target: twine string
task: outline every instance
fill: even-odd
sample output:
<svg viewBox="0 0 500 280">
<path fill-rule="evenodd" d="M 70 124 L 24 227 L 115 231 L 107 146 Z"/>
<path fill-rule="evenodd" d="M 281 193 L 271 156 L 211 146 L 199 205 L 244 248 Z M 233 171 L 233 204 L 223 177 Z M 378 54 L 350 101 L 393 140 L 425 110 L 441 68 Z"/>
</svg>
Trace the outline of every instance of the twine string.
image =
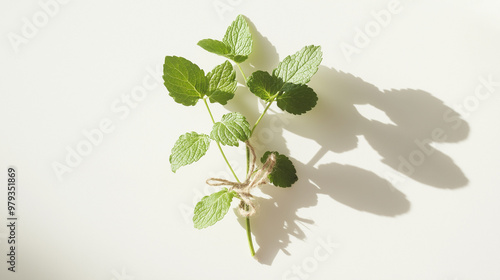
<svg viewBox="0 0 500 280">
<path fill-rule="evenodd" d="M 236 182 L 220 178 L 211 178 L 207 179 L 206 183 L 211 186 L 229 186 L 229 190 L 232 190 L 236 192 L 241 200 L 239 207 L 240 214 L 245 217 L 251 216 L 255 214 L 258 208 L 252 198 L 251 190 L 260 185 L 266 184 L 268 176 L 272 171 L 276 163 L 276 157 L 274 153 L 271 153 L 268 157 L 266 161 L 260 169 L 256 170 L 256 157 L 254 149 L 250 143 L 247 140 L 245 143 L 251 153 L 251 165 L 245 181 L 241 182 Z"/>
</svg>

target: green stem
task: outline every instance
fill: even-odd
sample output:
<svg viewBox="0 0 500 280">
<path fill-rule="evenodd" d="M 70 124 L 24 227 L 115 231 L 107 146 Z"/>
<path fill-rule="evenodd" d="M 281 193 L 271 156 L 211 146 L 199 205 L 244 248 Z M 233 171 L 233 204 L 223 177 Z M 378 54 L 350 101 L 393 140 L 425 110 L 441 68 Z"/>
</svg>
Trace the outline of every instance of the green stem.
<svg viewBox="0 0 500 280">
<path fill-rule="evenodd" d="M 240 71 L 245 81 L 245 85 L 247 80 L 247 79 L 239 63 L 236 63 L 236 64 Z"/>
<path fill-rule="evenodd" d="M 251 134 L 249 135 L 252 135 L 255 129 L 261 120 L 268 110 L 272 103 L 273 103 L 277 96 L 277 94 L 273 96 L 272 97 L 268 103 L 266 107 L 254 125 L 251 130 Z"/>
<path fill-rule="evenodd" d="M 212 114 L 210 109 L 206 100 L 206 98 L 203 98 L 204 103 L 208 111 L 210 116 L 213 123 L 215 124 L 215 121 Z"/>
<path fill-rule="evenodd" d="M 238 183 L 241 183 L 236 174 L 235 173 L 235 172 L 230 164 L 227 159 L 224 152 L 223 151 L 221 146 L 220 143 L 217 142 L 217 145 L 227 165 L 232 173 L 234 177 Z"/>
<path fill-rule="evenodd" d="M 251 254 L 252 257 L 255 256 L 255 252 L 254 250 L 252 238 L 251 233 L 250 219 L 248 215 L 245 219 L 246 221 L 246 230 L 247 238 Z M 247 172 L 247 176 L 250 176 L 249 172 L 250 160 L 250 151 L 248 145 L 246 148 Z M 249 207 L 248 205 L 245 205 L 246 210 L 248 211 Z"/>
<path fill-rule="evenodd" d="M 250 218 L 246 216 L 246 229 L 247 237 L 252 257 L 256 255 L 255 254 L 251 233 Z M 250 135 L 250 138 L 253 133 L 253 132 L 271 105 L 274 101 L 278 94 L 276 94 L 271 98 L 263 112 L 258 119 L 252 128 Z M 250 152 L 248 146 L 246 148 L 247 172 L 247 176 L 249 176 L 248 171 L 249 173 L 250 157 Z M 248 210 L 248 205 L 245 205 L 246 209 Z M 241 72 L 241 67 L 240 70 Z"/>
<path fill-rule="evenodd" d="M 247 237 L 250 249 L 251 254 L 252 258 L 255 254 L 253 243 L 251 235 L 251 230 L 249 217 L 246 217 L 246 229 Z M 216 142 L 219 149 L 227 165 L 231 171 L 234 177 L 238 183 L 241 183 L 234 171 L 221 147 L 219 142 Z M 212 121 L 215 125 L 215 121 L 214 119 L 211 111 L 205 98 L 203 100 L 211 118 Z M 249 158 L 247 158 L 247 167 L 249 163 Z M 244 206 L 246 207 L 248 211 L 248 205 Z"/>
<path fill-rule="evenodd" d="M 254 250 L 252 238 L 251 233 L 250 221 L 249 217 L 246 217 L 246 230 L 248 242 L 252 258 L 254 255 L 255 257 L 255 252 Z M 248 210 L 248 205 L 246 205 L 246 206 Z"/>
<path fill-rule="evenodd" d="M 237 182 L 240 183 L 240 181 L 237 176 L 235 172 L 227 159 L 227 158 L 219 142 L 216 141 L 218 147 L 226 163 L 233 175 Z M 215 125 L 215 121 L 212 114 L 207 102 L 206 99 L 203 99 L 203 100 L 210 115 L 212 121 Z"/>
<path fill-rule="evenodd" d="M 255 256 L 255 252 L 251 232 L 250 218 L 246 216 L 246 233 L 250 251 L 252 257 Z M 221 147 L 219 142 L 216 142 L 219 149 L 227 165 L 228 166 L 237 182 L 240 183 L 240 181 L 234 171 Z M 266 112 L 274 100 L 276 96 L 274 96 L 269 103 L 263 113 L 258 120 L 252 129 L 251 134 Z M 215 125 L 215 121 L 207 102 L 205 98 L 203 100 L 211 118 L 212 121 Z M 248 175 L 249 168 L 250 154 L 247 146 L 247 173 Z M 247 79 L 238 62 L 237 65 L 246 83 Z M 249 205 L 245 205 L 246 209 L 248 210 Z"/>
</svg>

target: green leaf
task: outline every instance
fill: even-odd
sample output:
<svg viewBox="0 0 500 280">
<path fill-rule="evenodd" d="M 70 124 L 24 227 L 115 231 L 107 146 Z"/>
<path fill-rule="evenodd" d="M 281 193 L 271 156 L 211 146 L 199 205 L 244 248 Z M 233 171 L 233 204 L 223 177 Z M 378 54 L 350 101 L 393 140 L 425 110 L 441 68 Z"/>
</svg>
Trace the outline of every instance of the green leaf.
<svg viewBox="0 0 500 280">
<path fill-rule="evenodd" d="M 202 229 L 212 225 L 221 220 L 227 213 L 230 207 L 232 199 L 237 195 L 235 191 L 229 191 L 225 188 L 218 192 L 212 194 L 208 196 L 203 197 L 199 203 L 195 206 L 193 219 L 194 227 L 198 229 Z"/>
<path fill-rule="evenodd" d="M 210 39 L 203 39 L 198 42 L 198 45 L 204 49 L 212 53 L 214 53 L 218 55 L 225 56 L 231 53 L 231 47 L 225 44 L 225 43 L 218 40 Z"/>
<path fill-rule="evenodd" d="M 315 46 L 311 45 L 303 48 L 299 51 L 293 55 L 286 57 L 283 61 L 278 64 L 277 68 L 273 70 L 273 76 L 277 77 L 282 79 L 284 83 L 305 84 L 309 82 L 311 77 L 316 73 L 320 64 L 322 60 L 322 54 L 320 46 Z"/>
<path fill-rule="evenodd" d="M 245 19 L 242 15 L 238 15 L 237 17 L 228 28 L 222 41 L 231 48 L 231 53 L 228 57 L 238 63 L 245 61 L 252 52 L 252 46 L 253 42 L 249 26 Z"/>
<path fill-rule="evenodd" d="M 269 101 L 272 97 L 274 95 L 282 88 L 283 84 L 282 79 L 272 76 L 268 72 L 262 71 L 256 71 L 248 78 L 247 83 L 249 90 L 257 96 L 265 101 Z"/>
<path fill-rule="evenodd" d="M 290 186 L 298 180 L 298 178 L 296 174 L 296 170 L 289 158 L 284 155 L 280 154 L 277 152 L 273 152 L 267 151 L 261 159 L 261 163 L 265 163 L 270 154 L 273 153 L 276 157 L 276 163 L 272 171 L 268 177 L 270 181 L 273 185 L 285 188 Z"/>
<path fill-rule="evenodd" d="M 237 63 L 241 63 L 248 59 L 248 56 L 236 55 L 227 55 L 226 57 L 232 60 Z"/>
<path fill-rule="evenodd" d="M 232 65 L 229 61 L 226 61 L 220 65 L 216 66 L 212 71 L 207 74 L 207 78 L 209 81 L 208 95 L 211 103 L 217 102 L 223 105 L 227 104 L 227 101 L 234 97 L 234 93 L 237 87 L 236 73 Z"/>
<path fill-rule="evenodd" d="M 211 103 L 213 103 L 217 102 L 223 105 L 226 105 L 228 101 L 234 97 L 234 93 L 224 92 L 226 91 L 223 91 L 217 90 L 210 94 L 210 98 L 209 99 Z"/>
<path fill-rule="evenodd" d="M 237 17 L 227 29 L 222 41 L 211 39 L 205 39 L 198 42 L 199 46 L 208 51 L 225 57 L 230 59 L 237 63 L 244 62 L 252 52 L 252 48 L 253 42 L 249 26 L 245 19 L 242 15 L 238 15 Z"/>
<path fill-rule="evenodd" d="M 206 93 L 208 89 L 208 81 L 202 69 L 201 69 L 195 64 L 184 58 L 175 56 L 168 56 L 165 58 L 164 69 L 164 73 L 163 77 L 165 86 L 169 92 L 169 95 L 173 97 L 176 102 L 187 106 L 191 106 L 196 104 L 198 100 L 202 98 Z"/>
<path fill-rule="evenodd" d="M 245 141 L 249 139 L 251 133 L 250 126 L 245 117 L 239 113 L 235 112 L 223 115 L 221 122 L 218 122 L 214 124 L 210 137 L 214 140 L 224 145 L 235 146 L 239 146 L 239 141 Z"/>
<path fill-rule="evenodd" d="M 210 143 L 210 139 L 208 135 L 203 134 L 199 134 L 195 132 L 191 132 L 180 136 L 174 145 L 172 149 L 171 154 L 169 158 L 171 165 L 172 170 L 174 173 L 181 167 L 192 163 L 198 161 L 201 157 L 205 155 L 209 147 Z"/>
<path fill-rule="evenodd" d="M 277 101 L 277 106 L 281 109 L 290 113 L 298 115 L 302 114 L 312 109 L 317 103 L 318 98 L 316 93 L 311 88 L 306 85 L 298 85 L 288 84 L 284 87 L 286 88 L 284 93 L 278 96 Z"/>
</svg>

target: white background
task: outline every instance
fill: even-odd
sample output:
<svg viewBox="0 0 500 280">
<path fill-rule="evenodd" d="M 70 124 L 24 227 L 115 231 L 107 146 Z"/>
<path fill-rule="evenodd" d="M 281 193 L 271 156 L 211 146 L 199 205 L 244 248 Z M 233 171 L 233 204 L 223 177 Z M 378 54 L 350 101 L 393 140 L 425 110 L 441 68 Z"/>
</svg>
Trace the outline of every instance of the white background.
<svg viewBox="0 0 500 280">
<path fill-rule="evenodd" d="M 3 186 L 0 192 L 0 279 L 90 279 L 94 280 L 199 279 L 350 279 L 363 280 L 416 279 L 437 280 L 500 279 L 500 208 L 499 167 L 500 43 L 500 5 L 495 0 L 485 1 L 317 1 L 229 1 L 39 1 L 2 1 L 0 5 L 0 178 Z M 222 39 L 225 30 L 239 13 L 246 16 L 254 33 L 254 53 L 242 66 L 248 76 L 255 69 L 271 71 L 282 58 L 309 44 L 321 45 L 324 54 L 321 68 L 309 85 L 319 94 L 318 107 L 303 116 L 289 117 L 275 107 L 258 127 L 253 140 L 261 153 L 265 147 L 291 155 L 300 179 L 290 190 L 263 186 L 258 216 L 251 218 L 258 260 L 250 257 L 245 231 L 231 209 L 224 220 L 205 230 L 195 230 L 190 220 L 195 202 L 212 190 L 203 183 L 210 176 L 230 176 L 214 144 L 203 159 L 172 174 L 168 158 L 177 136 L 189 131 L 208 132 L 212 124 L 202 104 L 187 108 L 174 102 L 161 82 L 162 66 L 165 55 L 184 56 L 208 71 L 225 60 L 203 50 L 195 44 L 205 38 Z M 14 166 L 18 169 L 17 273 L 7 272 L 7 166 Z M 263 106 L 242 87 L 226 108 L 211 105 L 216 119 L 229 110 L 242 111 L 253 124 Z M 245 162 L 241 149 L 224 149 L 240 175 Z M 77 159 L 72 153 L 80 148 L 86 154 Z M 97 136 L 91 147 L 85 134 Z M 95 135 L 103 125 L 102 138 Z"/>
</svg>

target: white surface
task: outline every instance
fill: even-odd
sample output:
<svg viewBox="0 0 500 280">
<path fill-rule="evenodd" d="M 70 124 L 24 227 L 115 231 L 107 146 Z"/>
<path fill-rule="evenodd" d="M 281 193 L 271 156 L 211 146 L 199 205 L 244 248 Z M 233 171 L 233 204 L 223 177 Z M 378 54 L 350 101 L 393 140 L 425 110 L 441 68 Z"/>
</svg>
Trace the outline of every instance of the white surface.
<svg viewBox="0 0 500 280">
<path fill-rule="evenodd" d="M 151 1 L 73 1 L 53 7 L 47 22 L 17 47 L 10 43 L 9 34 L 21 35 L 24 24 L 45 13 L 37 1 L 2 1 L 0 5 L 0 77 L 0 182 L 6 182 L 7 165 L 19 168 L 17 273 L 8 272 L 4 260 L 0 268 L 1 279 L 91 279 L 95 280 L 156 279 L 420 279 L 433 280 L 500 279 L 500 247 L 499 128 L 500 84 L 496 84 L 483 100 L 473 98 L 482 78 L 500 82 L 500 6 L 497 1 L 401 1 L 391 18 L 358 52 L 346 57 L 340 46 L 354 45 L 358 30 L 376 27 L 373 13 L 392 7 L 389 1 Z M 179 135 L 188 131 L 206 132 L 211 125 L 203 106 L 186 108 L 172 101 L 161 82 L 161 67 L 166 54 L 187 57 L 207 71 L 224 60 L 195 46 L 199 39 L 220 37 L 237 14 L 244 14 L 257 32 L 253 58 L 243 66 L 248 75 L 253 67 L 271 71 L 279 60 L 309 44 L 321 45 L 324 55 L 321 68 L 310 84 L 321 98 L 317 107 L 305 116 L 285 118 L 270 114 L 257 129 L 254 142 L 291 154 L 301 180 L 290 189 L 264 188 L 267 199 L 260 199 L 261 213 L 252 220 L 259 261 L 250 258 L 243 229 L 232 210 L 222 222 L 202 231 L 194 229 L 189 218 L 195 202 L 211 189 L 203 184 L 208 177 L 229 175 L 215 145 L 201 161 L 172 174 L 168 160 L 171 147 Z M 103 121 L 108 130 L 98 144 L 59 179 L 53 167 L 55 161 L 65 165 L 69 149 L 75 149 L 85 141 L 84 131 L 95 131 Z M 441 129 L 447 140 L 432 144 L 432 155 L 426 156 L 410 177 L 397 171 L 401 156 L 423 154 L 414 142 L 430 139 L 435 128 Z M 228 109 L 240 109 L 254 122 L 260 108 L 242 89 L 241 96 L 230 103 Z M 7 227 L 0 226 L 0 259 L 7 259 Z M 241 167 L 245 164 L 241 150 L 225 148 L 230 160 Z M 0 224 L 6 223 L 6 189 L 0 191 Z M 461 122 L 442 118 L 449 107 L 458 110 L 461 104 Z M 142 99 L 125 103 L 144 82 L 149 87 Z M 214 114 L 220 117 L 226 110 L 213 106 Z"/>
</svg>

